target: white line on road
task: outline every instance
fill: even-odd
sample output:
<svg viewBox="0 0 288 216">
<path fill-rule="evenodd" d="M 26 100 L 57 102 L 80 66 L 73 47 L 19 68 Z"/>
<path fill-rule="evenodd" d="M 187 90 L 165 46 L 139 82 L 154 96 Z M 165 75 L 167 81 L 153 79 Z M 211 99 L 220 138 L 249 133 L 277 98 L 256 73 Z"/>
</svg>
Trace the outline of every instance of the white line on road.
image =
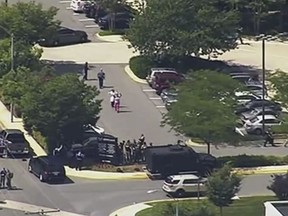
<svg viewBox="0 0 288 216">
<path fill-rule="evenodd" d="M 160 106 L 156 106 L 156 108 L 167 108 L 163 105 L 158 105 Z"/>
<path fill-rule="evenodd" d="M 72 8 L 70 7 L 66 7 L 66 10 L 72 10 Z"/>
<path fill-rule="evenodd" d="M 94 25 L 87 25 L 84 27 L 89 28 L 95 28 L 100 27 L 96 24 Z"/>
<path fill-rule="evenodd" d="M 80 22 L 93 21 L 95 20 L 91 18 L 87 18 L 85 19 L 79 19 Z"/>
<path fill-rule="evenodd" d="M 71 0 L 70 1 L 68 0 L 63 0 L 58 2 L 61 4 L 70 3 L 71 3 Z"/>
<path fill-rule="evenodd" d="M 153 100 L 161 100 L 161 98 L 159 97 L 151 97 L 148 99 Z"/>
<path fill-rule="evenodd" d="M 151 89 L 143 89 L 143 92 L 155 92 L 157 90 Z"/>
<path fill-rule="evenodd" d="M 73 13 L 74 16 L 79 16 L 81 14 L 77 13 Z"/>
</svg>

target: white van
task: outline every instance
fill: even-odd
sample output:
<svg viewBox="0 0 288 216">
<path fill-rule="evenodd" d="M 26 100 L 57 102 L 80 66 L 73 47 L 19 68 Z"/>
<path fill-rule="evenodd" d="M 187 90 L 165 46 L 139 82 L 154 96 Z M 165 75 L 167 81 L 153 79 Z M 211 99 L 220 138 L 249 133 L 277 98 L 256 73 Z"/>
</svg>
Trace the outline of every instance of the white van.
<svg viewBox="0 0 288 216">
<path fill-rule="evenodd" d="M 73 11 L 76 12 L 83 12 L 84 6 L 86 1 L 80 0 L 71 0 L 70 6 Z"/>
</svg>

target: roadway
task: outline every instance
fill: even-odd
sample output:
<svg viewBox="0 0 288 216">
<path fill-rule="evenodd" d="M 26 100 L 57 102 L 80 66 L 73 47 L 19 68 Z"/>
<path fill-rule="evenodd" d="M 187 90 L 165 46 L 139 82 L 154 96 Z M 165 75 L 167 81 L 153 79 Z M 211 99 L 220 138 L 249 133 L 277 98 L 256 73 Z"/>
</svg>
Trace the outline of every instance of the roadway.
<svg viewBox="0 0 288 216">
<path fill-rule="evenodd" d="M 20 159 L 0 159 L 1 166 L 9 169 L 14 173 L 13 184 L 18 190 L 7 191 L 6 189 L 0 189 L 0 200 L 10 200 L 56 209 L 58 208 L 64 211 L 76 213 L 91 216 L 105 216 L 117 209 L 131 204 L 149 200 L 167 199 L 165 193 L 161 191 L 162 181 L 140 180 L 104 181 L 100 181 L 77 178 L 72 178 L 64 184 L 50 184 L 42 183 L 33 175 L 27 172 L 27 162 Z M 259 175 L 257 176 L 249 176 L 244 178 L 239 195 L 247 196 L 252 195 L 272 195 L 271 191 L 267 190 L 265 186 L 269 185 L 270 175 Z M 15 211 L 14 216 L 21 216 Z M 148 192 L 155 191 L 152 193 Z"/>
</svg>

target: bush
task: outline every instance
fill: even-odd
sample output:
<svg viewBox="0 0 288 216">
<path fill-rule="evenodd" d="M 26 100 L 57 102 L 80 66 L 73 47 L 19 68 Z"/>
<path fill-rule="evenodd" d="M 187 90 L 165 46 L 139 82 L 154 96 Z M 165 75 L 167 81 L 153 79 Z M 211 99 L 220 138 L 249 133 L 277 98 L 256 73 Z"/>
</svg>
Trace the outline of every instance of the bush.
<svg viewBox="0 0 288 216">
<path fill-rule="evenodd" d="M 229 156 L 220 157 L 216 160 L 218 161 L 218 166 L 221 167 L 225 164 L 228 163 L 230 163 L 232 167 L 236 168 L 244 167 L 242 168 L 249 167 L 267 166 L 282 165 L 288 164 L 288 158 L 287 156 L 283 157 L 270 156 L 258 155 L 247 155 L 243 154 L 245 155 Z"/>
<path fill-rule="evenodd" d="M 136 76 L 142 79 L 145 79 L 149 72 L 151 68 L 156 67 L 157 65 L 155 62 L 147 57 L 143 56 L 137 56 L 130 58 L 129 63 L 130 68 Z"/>
<path fill-rule="evenodd" d="M 125 35 L 126 31 L 125 29 L 113 29 L 115 30 L 110 31 L 112 30 L 107 30 L 99 32 L 99 35 L 102 36 L 118 35 Z"/>
<path fill-rule="evenodd" d="M 41 133 L 35 130 L 32 130 L 32 134 L 31 134 L 35 140 L 36 140 L 39 145 L 40 143 L 40 145 L 46 152 L 48 151 L 48 147 L 47 140 Z"/>
</svg>

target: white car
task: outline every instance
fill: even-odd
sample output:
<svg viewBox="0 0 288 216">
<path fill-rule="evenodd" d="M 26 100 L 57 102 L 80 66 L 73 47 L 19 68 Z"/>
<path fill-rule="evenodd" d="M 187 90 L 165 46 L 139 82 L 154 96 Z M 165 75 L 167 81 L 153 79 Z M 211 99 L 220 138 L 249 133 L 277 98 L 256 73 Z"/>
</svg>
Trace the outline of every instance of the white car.
<svg viewBox="0 0 288 216">
<path fill-rule="evenodd" d="M 84 6 L 86 2 L 87 1 L 79 0 L 71 0 L 70 6 L 73 11 L 76 12 L 83 12 Z"/>
<path fill-rule="evenodd" d="M 94 126 L 89 124 L 88 127 L 92 130 L 99 134 L 104 134 L 105 132 L 106 131 L 102 128 L 96 125 Z"/>
<path fill-rule="evenodd" d="M 171 195 L 174 195 L 178 197 L 182 197 L 188 193 L 197 193 L 199 192 L 201 194 L 206 191 L 206 185 L 207 179 L 205 178 L 198 177 L 197 175 L 191 174 L 184 174 L 182 175 L 173 175 L 166 178 L 162 187 L 162 190 L 167 193 Z"/>
<path fill-rule="evenodd" d="M 244 125 L 244 127 L 248 133 L 254 133 L 258 135 L 262 134 L 263 133 L 262 130 L 263 130 L 262 126 L 263 120 L 263 116 L 261 115 L 259 116 L 257 116 L 247 121 Z M 264 118 L 265 128 L 267 128 L 278 125 L 281 125 L 281 122 L 276 116 L 272 115 L 265 115 Z"/>
<path fill-rule="evenodd" d="M 260 99 L 263 97 L 256 95 L 252 94 L 254 93 L 248 92 L 235 92 L 235 96 L 237 97 L 237 101 L 239 105 L 242 104 L 244 104 L 252 100 Z"/>
</svg>

